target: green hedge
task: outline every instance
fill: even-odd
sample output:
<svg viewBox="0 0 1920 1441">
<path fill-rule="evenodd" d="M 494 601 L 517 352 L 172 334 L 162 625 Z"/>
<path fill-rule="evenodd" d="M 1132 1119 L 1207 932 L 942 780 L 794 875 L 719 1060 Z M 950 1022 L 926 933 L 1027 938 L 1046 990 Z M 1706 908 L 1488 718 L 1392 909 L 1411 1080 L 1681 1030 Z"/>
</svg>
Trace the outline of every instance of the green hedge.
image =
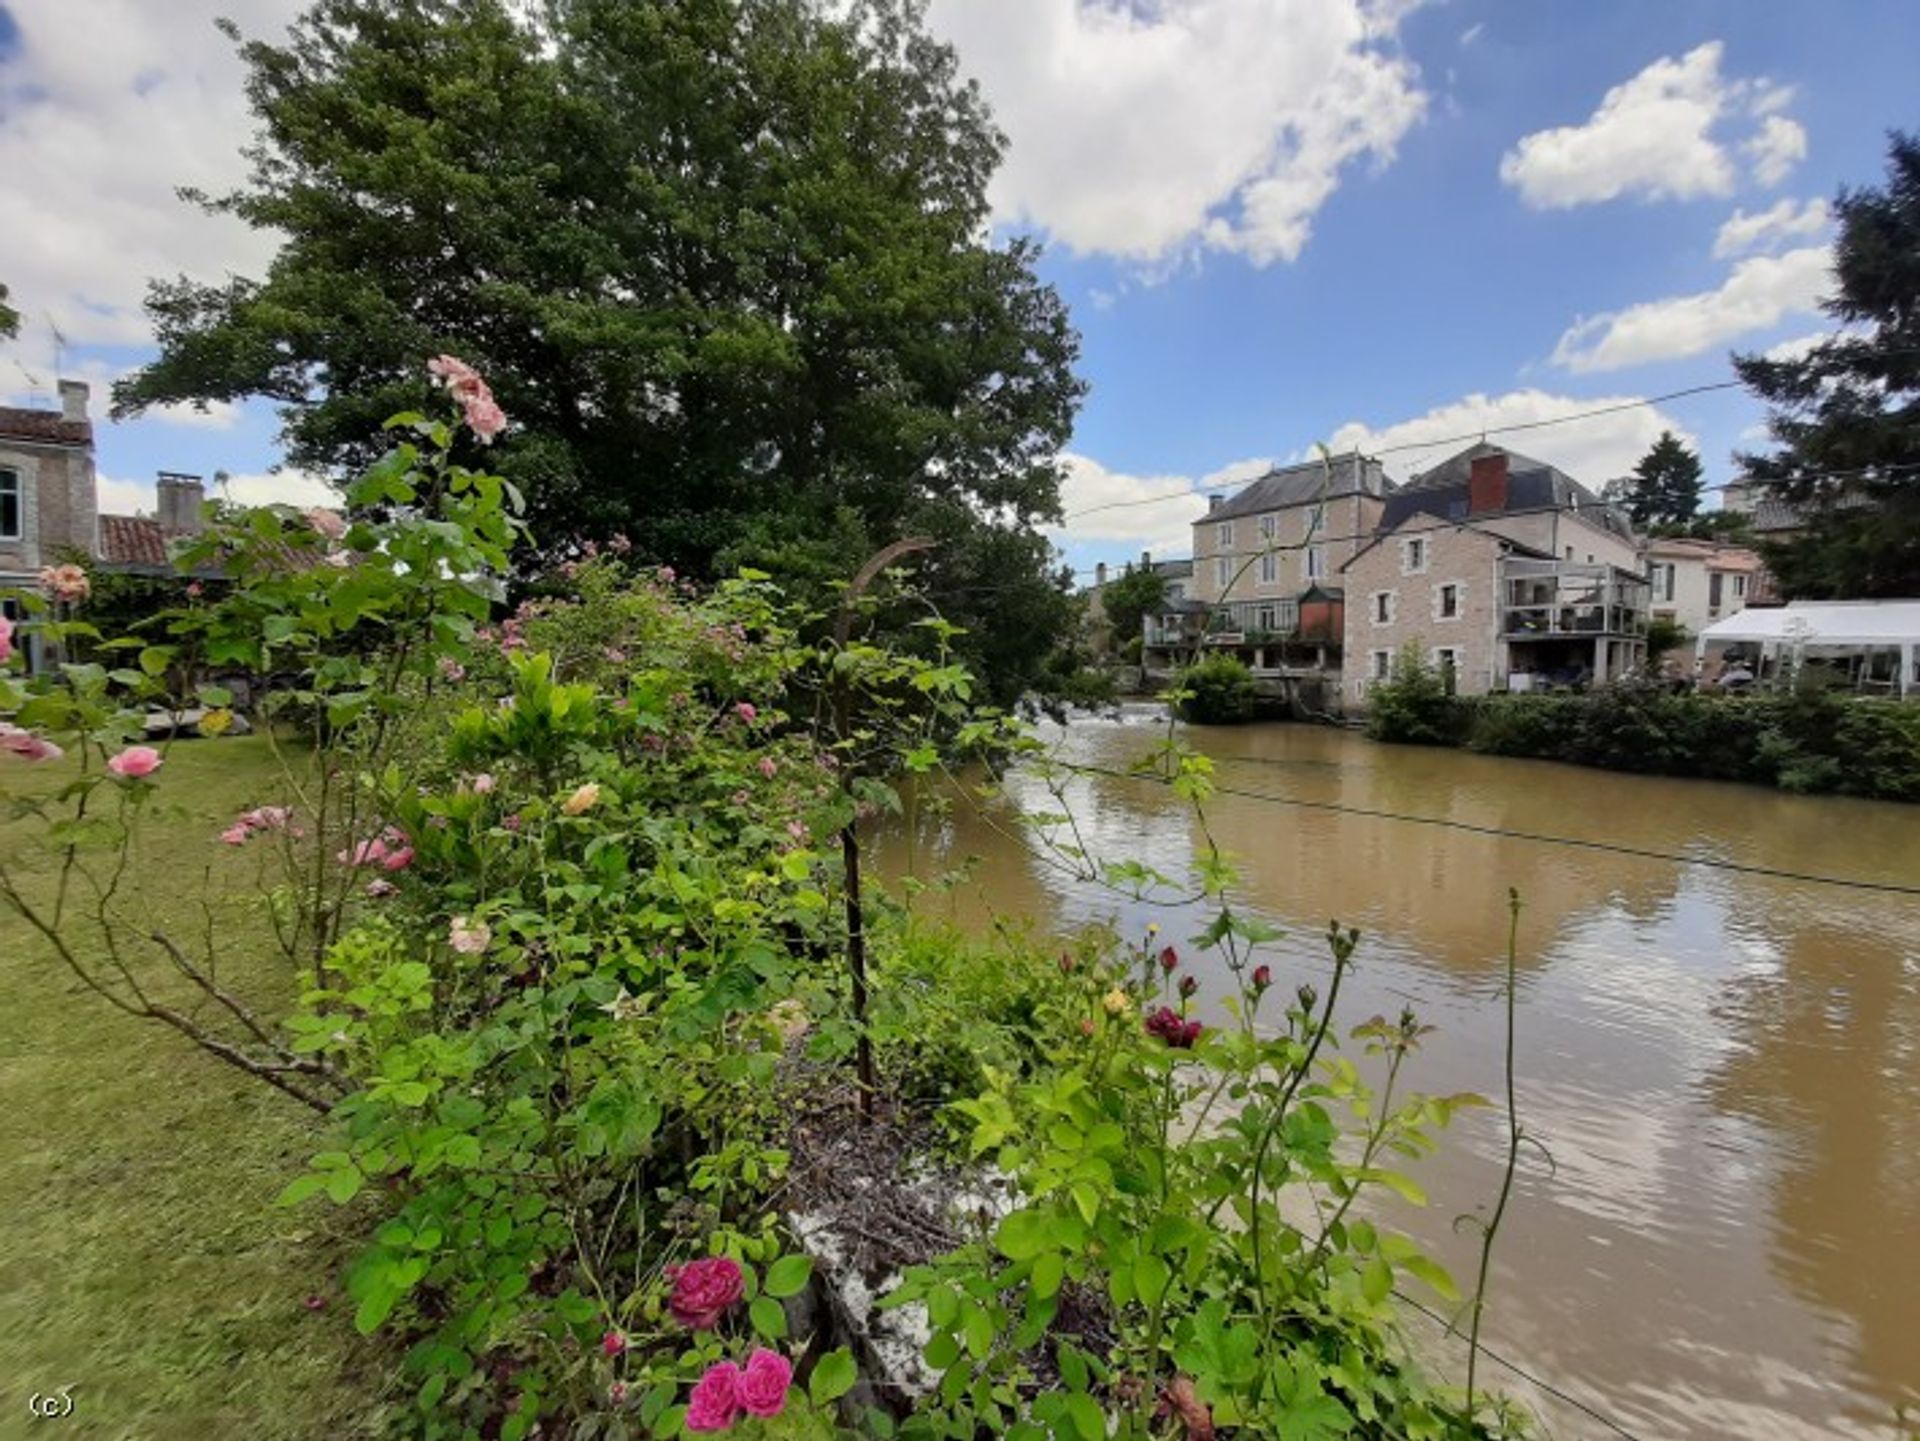
<svg viewBox="0 0 1920 1441">
<path fill-rule="evenodd" d="M 1377 739 L 1398 743 L 1462 745 L 1485 754 L 1551 759 L 1616 770 L 1743 781 L 1804 793 L 1826 792 L 1920 802 L 1920 705 L 1890 700 L 1864 699 L 1809 688 L 1794 693 L 1738 696 L 1670 692 L 1653 684 L 1626 682 L 1577 695 L 1493 695 L 1471 698 L 1436 695 L 1429 680 L 1415 675 L 1409 687 L 1397 680 L 1374 688 L 1368 730 Z"/>
<path fill-rule="evenodd" d="M 1227 724 L 1248 721 L 1255 715 L 1256 695 L 1252 673 L 1245 664 L 1230 656 L 1210 657 L 1181 673 L 1176 691 L 1181 719 L 1202 724 Z"/>
</svg>

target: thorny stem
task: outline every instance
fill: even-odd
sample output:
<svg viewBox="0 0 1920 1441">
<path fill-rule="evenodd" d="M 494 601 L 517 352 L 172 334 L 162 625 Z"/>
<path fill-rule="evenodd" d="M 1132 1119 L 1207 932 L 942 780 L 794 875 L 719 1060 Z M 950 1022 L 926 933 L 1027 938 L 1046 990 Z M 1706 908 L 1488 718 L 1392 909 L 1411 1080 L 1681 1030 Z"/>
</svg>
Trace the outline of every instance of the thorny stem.
<svg viewBox="0 0 1920 1441">
<path fill-rule="evenodd" d="M 1517 1117 L 1515 1077 L 1515 988 L 1517 969 L 1517 935 L 1521 904 L 1517 890 L 1509 890 L 1510 915 L 1506 972 L 1506 1030 L 1504 1066 L 1509 1137 L 1504 1173 L 1495 1208 L 1489 1221 L 1482 1229 L 1482 1240 L 1474 1298 L 1472 1303 L 1466 1385 L 1468 1418 L 1473 1417 L 1479 1338 L 1492 1251 L 1512 1189 L 1523 1132 Z"/>
</svg>

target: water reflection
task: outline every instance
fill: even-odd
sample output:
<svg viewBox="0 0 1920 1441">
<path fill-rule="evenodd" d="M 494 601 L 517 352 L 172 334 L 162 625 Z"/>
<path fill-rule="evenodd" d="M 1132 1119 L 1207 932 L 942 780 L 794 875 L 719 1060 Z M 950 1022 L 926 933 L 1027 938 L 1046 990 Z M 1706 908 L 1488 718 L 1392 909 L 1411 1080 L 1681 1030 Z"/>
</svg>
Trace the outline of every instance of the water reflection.
<svg viewBox="0 0 1920 1441">
<path fill-rule="evenodd" d="M 1366 931 L 1350 1020 L 1412 1001 L 1439 1029 L 1418 1063 L 1424 1089 L 1497 1091 L 1506 898 L 1514 886 L 1524 898 L 1519 1018 L 1522 1114 L 1556 1159 L 1523 1175 L 1496 1264 L 1492 1341 L 1647 1437 L 1887 1436 L 1893 1404 L 1920 1391 L 1920 901 L 1221 795 L 1207 808 L 1208 829 L 1242 867 L 1241 900 L 1289 929 L 1275 962 L 1286 982 L 1325 975 L 1321 930 L 1332 916 Z M 1911 884 L 1920 880 L 1920 810 L 1424 750 L 1378 747 L 1343 732 L 1269 726 L 1190 733 L 1231 789 L 1615 843 L 1681 855 Z M 1153 918 L 1178 938 L 1198 925 L 1079 881 L 1017 840 L 1007 820 L 964 805 L 885 845 L 895 867 L 930 874 L 968 854 L 979 858 L 969 885 L 927 901 L 973 923 L 994 912 L 1068 925 L 1107 919 L 1136 934 Z M 1160 786 L 1098 777 L 1069 788 L 1083 846 L 1105 859 L 1136 858 L 1183 880 L 1200 837 L 1191 812 Z M 1491 1197 L 1502 1147 L 1497 1116 L 1466 1121 L 1422 1176 L 1435 1201 L 1425 1213 L 1393 1203 L 1390 1215 L 1464 1273 L 1471 1246 L 1448 1223 Z M 1081 722 L 1054 736 L 1077 760 L 1122 769 L 1154 740 L 1142 725 Z M 1038 811 L 1056 808 L 1040 787 L 1015 779 L 1011 800 Z M 1587 1436 L 1595 1423 L 1549 1408 L 1556 1435 Z"/>
</svg>

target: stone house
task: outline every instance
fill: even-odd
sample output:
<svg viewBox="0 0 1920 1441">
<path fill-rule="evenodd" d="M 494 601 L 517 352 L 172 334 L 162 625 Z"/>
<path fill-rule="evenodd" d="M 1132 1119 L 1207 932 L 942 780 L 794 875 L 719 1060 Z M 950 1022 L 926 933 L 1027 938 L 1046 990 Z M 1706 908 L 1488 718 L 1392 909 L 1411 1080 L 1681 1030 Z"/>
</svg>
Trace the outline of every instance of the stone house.
<svg viewBox="0 0 1920 1441">
<path fill-rule="evenodd" d="M 61 380 L 59 410 L 0 406 L 0 590 L 37 587 L 41 569 L 77 553 L 95 568 L 155 575 L 173 574 L 169 553 L 173 538 L 199 529 L 204 491 L 199 477 L 162 473 L 158 483 L 158 512 L 155 517 L 99 515 L 93 429 L 88 415 L 89 387 L 81 381 Z M 30 638 L 27 653 L 30 668 L 47 660 Z M 17 618 L 15 602 L 0 599 L 6 613 Z"/>
<path fill-rule="evenodd" d="M 1343 604 L 1338 569 L 1364 545 L 1375 530 L 1386 503 L 1387 481 L 1379 462 L 1355 453 L 1272 469 L 1229 498 L 1213 497 L 1207 514 L 1194 522 L 1194 576 L 1190 599 L 1206 607 L 1205 646 L 1239 656 L 1257 670 L 1336 669 L 1345 625 L 1327 618 Z M 1314 624 L 1302 629 L 1303 603 Z"/>
<path fill-rule="evenodd" d="M 1759 554 L 1745 547 L 1707 540 L 1684 538 L 1655 538 L 1647 540 L 1643 552 L 1651 593 L 1651 616 L 1676 622 L 1696 636 L 1714 621 L 1734 614 L 1749 605 L 1768 601 L 1773 595 L 1771 579 Z"/>
<path fill-rule="evenodd" d="M 1389 676 L 1401 647 L 1412 644 L 1464 694 L 1603 682 L 1629 672 L 1644 662 L 1648 588 L 1640 570 L 1636 535 L 1623 515 L 1559 469 L 1482 441 L 1426 472 L 1386 497 L 1375 536 L 1340 568 L 1346 597 L 1343 689 L 1348 703 L 1363 702 L 1368 686 Z"/>
</svg>

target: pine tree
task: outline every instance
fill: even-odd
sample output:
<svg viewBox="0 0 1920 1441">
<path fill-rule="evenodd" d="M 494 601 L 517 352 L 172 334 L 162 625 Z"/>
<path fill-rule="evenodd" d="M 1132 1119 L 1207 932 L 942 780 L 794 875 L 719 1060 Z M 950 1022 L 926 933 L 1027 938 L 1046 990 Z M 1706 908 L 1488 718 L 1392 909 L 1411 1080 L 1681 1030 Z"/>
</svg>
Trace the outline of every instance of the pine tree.
<svg viewBox="0 0 1920 1441">
<path fill-rule="evenodd" d="M 1664 431 L 1637 465 L 1625 502 L 1636 525 L 1686 526 L 1697 513 L 1702 490 L 1703 468 L 1699 456 L 1669 431 Z"/>
<path fill-rule="evenodd" d="M 1836 292 L 1824 309 L 1846 329 L 1799 359 L 1773 360 L 1755 354 L 1734 357 L 1741 379 L 1770 405 L 1769 430 L 1779 450 L 1740 458 L 1773 497 L 1799 508 L 1806 520 L 1801 531 L 1786 541 L 1762 547 L 1788 595 L 1839 598 L 1920 596 L 1920 137 L 1894 133 L 1884 187 L 1842 191 L 1836 206 L 1841 228 L 1835 249 Z"/>
</svg>

